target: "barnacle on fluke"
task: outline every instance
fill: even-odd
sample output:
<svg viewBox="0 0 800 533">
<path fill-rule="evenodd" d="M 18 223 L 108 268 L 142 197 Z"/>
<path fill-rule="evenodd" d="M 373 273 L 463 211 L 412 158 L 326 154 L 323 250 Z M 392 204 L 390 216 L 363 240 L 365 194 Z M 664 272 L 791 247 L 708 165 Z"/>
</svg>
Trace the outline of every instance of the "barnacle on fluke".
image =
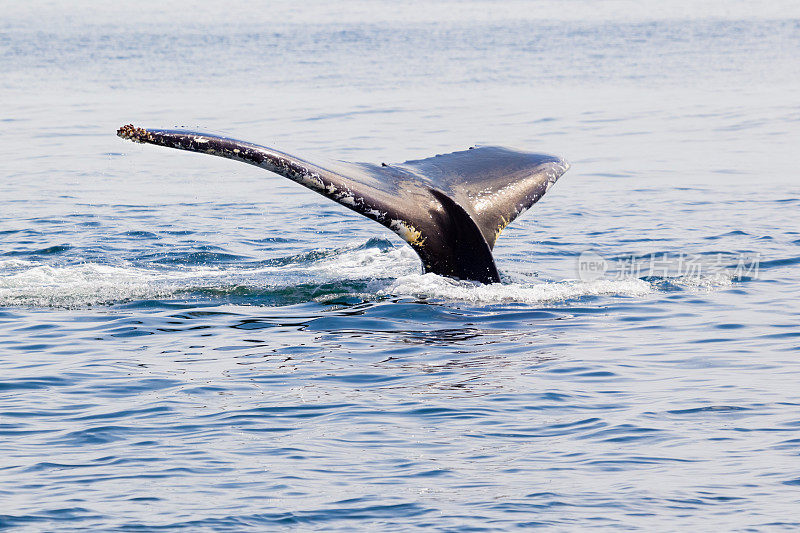
<svg viewBox="0 0 800 533">
<path fill-rule="evenodd" d="M 119 137 L 140 143 L 153 142 L 153 136 L 145 129 L 136 127 L 131 124 L 128 124 L 121 127 L 117 130 L 117 134 Z"/>
</svg>

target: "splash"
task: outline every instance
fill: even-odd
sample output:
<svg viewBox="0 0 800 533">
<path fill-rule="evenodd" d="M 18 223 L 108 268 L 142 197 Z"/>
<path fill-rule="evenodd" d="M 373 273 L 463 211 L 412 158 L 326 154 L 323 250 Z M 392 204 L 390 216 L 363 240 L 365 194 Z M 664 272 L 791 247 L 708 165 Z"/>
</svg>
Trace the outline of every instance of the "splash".
<svg viewBox="0 0 800 533">
<path fill-rule="evenodd" d="M 663 278 L 663 283 L 667 283 L 679 288 L 695 292 L 709 292 L 733 286 L 734 282 L 739 280 L 741 277 L 732 270 L 721 272 L 705 275 L 691 275 L 666 278 Z"/>
<path fill-rule="evenodd" d="M 82 307 L 100 304 L 108 304 L 135 299 L 150 299 L 166 297 L 174 291 L 174 287 L 165 282 L 164 276 L 155 271 L 129 267 L 117 267 L 92 263 L 58 267 L 32 263 L 25 269 L 12 269 L 7 265 L 0 265 L 0 305 L 7 306 L 58 307 Z"/>
<path fill-rule="evenodd" d="M 365 300 L 395 296 L 487 305 L 505 303 L 519 303 L 535 305 L 597 297 L 641 297 L 664 290 L 709 291 L 730 286 L 735 279 L 730 275 L 660 279 L 619 279 L 543 281 L 522 276 L 511 276 L 512 282 L 486 285 L 420 273 L 419 259 L 407 246 L 394 247 L 388 240 L 372 239 L 366 242 L 335 249 L 327 249 L 255 264 L 224 265 L 136 264 L 108 265 L 90 262 L 56 266 L 33 261 L 12 260 L 0 261 L 0 306 L 54 307 L 69 308 L 105 305 L 141 300 L 165 299 L 185 301 L 203 299 L 213 303 L 228 302 L 252 305 L 284 305 L 316 301 L 324 302 L 341 297 Z"/>
<path fill-rule="evenodd" d="M 428 298 L 467 302 L 479 304 L 516 303 L 538 304 L 577 299 L 592 296 L 619 296 L 642 297 L 654 291 L 651 284 L 640 279 L 620 280 L 572 281 L 500 284 L 483 285 L 444 278 L 433 274 L 403 276 L 383 290 L 388 294 L 404 294 Z"/>
<path fill-rule="evenodd" d="M 357 294 L 361 297 L 375 297 L 375 290 L 364 295 L 364 280 L 393 279 L 419 270 L 419 263 L 411 250 L 395 248 L 387 241 L 374 239 L 365 243 L 286 258 L 255 266 L 239 265 L 210 266 L 194 265 L 132 264 L 110 265 L 89 262 L 70 265 L 53 265 L 32 261 L 0 261 L 0 306 L 17 306 L 70 308 L 154 299 L 208 299 L 234 297 L 255 304 L 281 305 L 330 297 L 337 294 Z"/>
</svg>

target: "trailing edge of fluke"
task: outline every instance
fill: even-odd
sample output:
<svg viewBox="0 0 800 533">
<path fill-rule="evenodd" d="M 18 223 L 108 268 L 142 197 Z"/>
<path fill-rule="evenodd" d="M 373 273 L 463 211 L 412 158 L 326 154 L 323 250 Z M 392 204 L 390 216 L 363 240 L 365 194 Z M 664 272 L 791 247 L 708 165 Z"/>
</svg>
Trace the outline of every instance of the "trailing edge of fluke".
<svg viewBox="0 0 800 533">
<path fill-rule="evenodd" d="M 264 146 L 209 134 L 179 130 L 143 129 L 126 124 L 116 134 L 124 139 L 213 155 L 249 163 L 288 178 L 331 199 L 389 228 L 405 240 L 421 258 L 425 271 L 449 277 L 486 283 L 500 282 L 500 278 L 491 251 L 500 233 L 509 223 L 539 200 L 569 167 L 563 159 L 548 155 L 523 152 L 497 146 L 483 146 L 395 165 L 340 162 L 321 166 Z"/>
</svg>

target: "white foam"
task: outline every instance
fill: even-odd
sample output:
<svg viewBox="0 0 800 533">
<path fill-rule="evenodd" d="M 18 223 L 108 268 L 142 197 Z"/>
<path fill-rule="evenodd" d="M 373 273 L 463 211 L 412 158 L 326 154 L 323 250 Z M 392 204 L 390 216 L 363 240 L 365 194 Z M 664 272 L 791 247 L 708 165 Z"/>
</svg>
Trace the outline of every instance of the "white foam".
<svg viewBox="0 0 800 533">
<path fill-rule="evenodd" d="M 654 292 L 652 284 L 638 279 L 622 280 L 570 281 L 552 282 L 520 283 L 483 285 L 475 283 L 454 280 L 433 274 L 403 276 L 383 290 L 386 294 L 401 295 L 487 304 L 500 303 L 522 303 L 537 304 L 575 299 L 587 296 L 598 296 L 603 295 L 640 297 Z"/>
<path fill-rule="evenodd" d="M 342 280 L 392 278 L 419 271 L 419 263 L 412 251 L 399 248 L 384 250 L 365 248 L 360 244 L 336 250 L 314 261 L 250 268 L 193 266 L 167 267 L 156 265 L 149 267 L 88 263 L 60 266 L 53 266 L 37 262 L 14 260 L 0 261 L 0 306 L 69 307 L 81 307 L 142 299 L 172 298 L 182 292 L 213 289 L 222 290 L 234 286 L 243 286 L 258 289 L 278 288 L 313 282 L 320 283 Z"/>
<path fill-rule="evenodd" d="M 323 258 L 303 267 L 303 271 L 331 280 L 344 278 L 354 279 L 394 278 L 420 272 L 421 268 L 419 260 L 413 251 L 407 245 L 386 250 L 381 250 L 370 248 L 353 247 L 339 251 L 334 255 Z M 294 266 L 295 271 L 299 268 Z"/>
<path fill-rule="evenodd" d="M 38 264 L 20 272 L 0 274 L 0 305 L 12 306 L 19 305 L 26 306 L 75 307 L 145 298 L 157 298 L 169 293 L 170 289 L 159 282 L 159 277 L 156 272 L 128 267 L 124 268 L 90 263 L 58 267 Z"/>
<path fill-rule="evenodd" d="M 510 283 L 485 285 L 449 279 L 433 274 L 422 274 L 418 258 L 411 249 L 405 246 L 383 249 L 356 244 L 325 252 L 317 259 L 302 258 L 286 264 L 253 267 L 163 266 L 106 265 L 93 263 L 58 266 L 14 259 L 0 261 L 0 306 L 81 307 L 142 299 L 180 298 L 190 292 L 223 291 L 232 287 L 258 290 L 283 289 L 305 283 L 322 283 L 373 280 L 363 297 L 393 295 L 466 302 L 479 304 L 516 303 L 539 304 L 577 299 L 589 296 L 641 297 L 657 291 L 658 284 L 638 279 L 617 279 L 548 281 L 512 273 Z M 670 278 L 670 283 L 692 291 L 709 291 L 730 286 L 736 281 L 733 273 L 725 272 L 708 276 Z"/>
<path fill-rule="evenodd" d="M 691 290 L 709 292 L 718 289 L 732 286 L 737 276 L 734 271 L 727 271 L 713 274 L 697 276 L 682 276 L 668 279 L 675 285 Z"/>
<path fill-rule="evenodd" d="M 37 263 L 30 261 L 14 259 L 9 259 L 7 260 L 0 260 L 0 272 L 15 270 L 31 267 L 37 265 Z"/>
</svg>

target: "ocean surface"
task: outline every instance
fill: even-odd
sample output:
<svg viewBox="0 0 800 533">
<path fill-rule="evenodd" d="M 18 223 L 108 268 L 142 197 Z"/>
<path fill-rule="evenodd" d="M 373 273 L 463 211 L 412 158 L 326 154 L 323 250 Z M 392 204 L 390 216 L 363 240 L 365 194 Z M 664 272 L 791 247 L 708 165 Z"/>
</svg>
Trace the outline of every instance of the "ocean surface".
<svg viewBox="0 0 800 533">
<path fill-rule="evenodd" d="M 556 2 L 199 2 L 29 2 L 4 5 L 0 21 L 0 529 L 14 531 L 198 531 L 349 530 L 501 531 L 539 527 L 555 531 L 795 530 L 800 527 L 800 13 L 797 2 Z M 424 274 L 412 249 L 387 229 L 284 178 L 228 160 L 125 142 L 114 131 L 128 122 L 147 127 L 187 127 L 248 140 L 303 156 L 374 162 L 402 162 L 487 143 L 561 155 L 573 166 L 539 203 L 505 230 L 494 252 L 504 282 L 485 286 Z"/>
</svg>

